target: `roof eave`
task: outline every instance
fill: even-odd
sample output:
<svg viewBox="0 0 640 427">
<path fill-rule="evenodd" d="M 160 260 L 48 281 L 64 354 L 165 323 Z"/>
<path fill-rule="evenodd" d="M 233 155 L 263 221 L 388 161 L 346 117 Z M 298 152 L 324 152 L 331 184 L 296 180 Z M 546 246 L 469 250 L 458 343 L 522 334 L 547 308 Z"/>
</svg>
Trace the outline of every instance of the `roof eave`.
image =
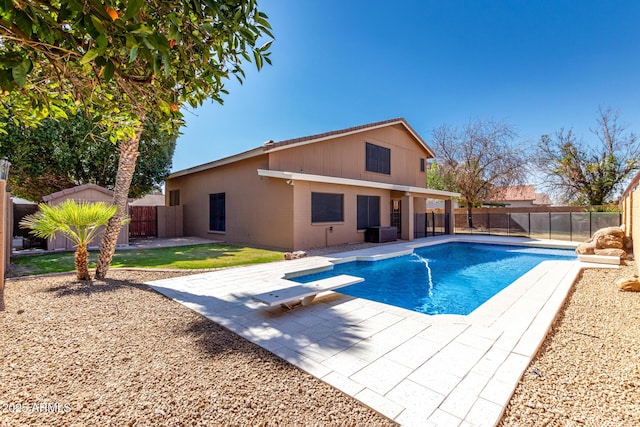
<svg viewBox="0 0 640 427">
<path fill-rule="evenodd" d="M 257 171 L 259 176 L 287 180 L 293 183 L 296 181 L 304 181 L 342 185 L 363 187 L 383 189 L 411 193 L 417 193 L 432 198 L 438 198 L 447 199 L 455 197 L 460 197 L 460 193 L 403 185 L 353 179 L 321 175 L 310 174 L 295 172 L 259 169 Z"/>
<path fill-rule="evenodd" d="M 302 139 L 296 142 L 288 143 L 285 141 L 276 142 L 270 147 L 267 143 L 264 147 L 265 152 L 273 152 L 315 143 L 328 140 L 373 130 L 393 125 L 401 124 L 423 148 L 426 152 L 430 154 L 431 158 L 435 158 L 435 153 L 408 123 L 402 118 L 398 118 L 366 125 L 346 129 L 343 131 L 330 132 L 319 134 L 315 137 L 311 137 L 308 139 Z M 291 141 L 297 141 L 295 139 Z"/>
<path fill-rule="evenodd" d="M 263 147 L 259 147 L 234 155 L 220 159 L 204 164 L 181 170 L 170 174 L 166 179 L 171 179 L 190 174 L 204 171 L 233 163 L 258 156 L 264 154 Z"/>
</svg>

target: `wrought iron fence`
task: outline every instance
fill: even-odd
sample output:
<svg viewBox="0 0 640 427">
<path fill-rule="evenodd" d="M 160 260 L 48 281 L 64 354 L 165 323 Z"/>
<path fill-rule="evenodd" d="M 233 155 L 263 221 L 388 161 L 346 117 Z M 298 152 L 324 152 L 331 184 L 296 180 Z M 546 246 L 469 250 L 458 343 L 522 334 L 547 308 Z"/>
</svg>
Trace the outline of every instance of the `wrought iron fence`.
<svg viewBox="0 0 640 427">
<path fill-rule="evenodd" d="M 618 212 L 528 212 L 523 213 L 473 213 L 470 223 L 467 214 L 454 214 L 455 234 L 477 234 L 528 237 L 542 239 L 577 241 L 584 241 L 589 239 L 594 232 L 601 228 L 620 225 L 622 220 L 622 214 Z M 445 234 L 449 234 L 449 214 L 429 212 L 431 213 L 414 214 L 414 238 L 418 238 Z"/>
</svg>

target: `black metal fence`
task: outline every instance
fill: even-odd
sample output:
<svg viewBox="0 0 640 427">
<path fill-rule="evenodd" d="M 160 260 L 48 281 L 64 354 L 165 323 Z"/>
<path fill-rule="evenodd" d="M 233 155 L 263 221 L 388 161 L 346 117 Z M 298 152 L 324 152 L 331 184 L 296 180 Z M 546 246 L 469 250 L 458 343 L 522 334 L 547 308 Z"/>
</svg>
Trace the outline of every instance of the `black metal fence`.
<svg viewBox="0 0 640 427">
<path fill-rule="evenodd" d="M 449 227 L 450 227 L 449 214 L 446 214 L 430 212 L 431 213 L 414 214 L 414 238 L 419 238 L 445 234 L 450 234 Z"/>
<path fill-rule="evenodd" d="M 595 231 L 601 228 L 612 226 L 620 226 L 623 215 L 619 212 L 531 212 L 527 213 L 472 213 L 470 228 L 467 214 L 454 214 L 455 234 L 475 234 L 528 237 L 532 238 L 574 241 L 584 241 L 589 239 Z M 444 234 L 449 234 L 448 225 L 448 214 L 432 213 L 415 214 L 414 223 L 414 237 L 418 238 Z"/>
</svg>

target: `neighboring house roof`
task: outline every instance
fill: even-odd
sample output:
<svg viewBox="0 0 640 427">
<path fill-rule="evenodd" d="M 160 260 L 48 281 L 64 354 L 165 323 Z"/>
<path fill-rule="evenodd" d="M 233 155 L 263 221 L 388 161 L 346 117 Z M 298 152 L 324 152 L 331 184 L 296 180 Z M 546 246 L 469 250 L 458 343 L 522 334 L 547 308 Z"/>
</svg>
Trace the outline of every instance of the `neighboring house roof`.
<svg viewBox="0 0 640 427">
<path fill-rule="evenodd" d="M 521 185 L 497 187 L 494 191 L 491 201 L 495 203 L 518 202 L 531 202 L 532 205 L 547 206 L 552 205 L 552 202 L 548 195 L 544 193 L 535 193 L 535 185 L 529 185 Z"/>
<path fill-rule="evenodd" d="M 544 206 L 548 206 L 552 205 L 552 202 L 550 198 L 547 194 L 543 193 L 536 193 L 536 198 L 533 202 L 534 205 Z"/>
<path fill-rule="evenodd" d="M 79 192 L 86 190 L 91 189 L 101 192 L 112 197 L 114 193 L 110 190 L 95 184 L 86 184 L 59 191 L 46 196 L 43 196 L 42 200 L 45 202 L 59 198 L 63 196 Z"/>
<path fill-rule="evenodd" d="M 143 197 L 135 200 L 130 203 L 130 206 L 165 206 L 165 194 L 148 194 Z"/>
<path fill-rule="evenodd" d="M 37 204 L 37 203 L 21 198 L 13 196 L 11 196 L 11 201 L 12 199 L 13 204 L 20 205 L 33 205 Z"/>
<path fill-rule="evenodd" d="M 491 199 L 494 202 L 521 201 L 532 201 L 536 200 L 535 185 L 518 185 L 516 186 L 505 186 L 496 188 Z"/>
<path fill-rule="evenodd" d="M 371 130 L 387 126 L 402 125 L 415 140 L 420 145 L 433 157 L 435 157 L 435 153 L 406 121 L 403 117 L 387 120 L 318 134 L 276 142 L 269 140 L 261 146 L 235 155 L 172 173 L 169 177 L 169 179 L 194 173 L 210 169 L 261 155 L 267 152 L 277 151 L 314 143 Z"/>
</svg>

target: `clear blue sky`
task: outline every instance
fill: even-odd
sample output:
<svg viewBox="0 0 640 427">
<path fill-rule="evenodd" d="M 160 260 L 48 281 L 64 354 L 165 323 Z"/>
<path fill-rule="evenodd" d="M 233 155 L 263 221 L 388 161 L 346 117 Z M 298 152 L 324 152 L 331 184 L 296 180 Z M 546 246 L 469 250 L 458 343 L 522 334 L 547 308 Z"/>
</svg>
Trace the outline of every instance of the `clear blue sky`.
<svg viewBox="0 0 640 427">
<path fill-rule="evenodd" d="M 621 118 L 631 131 L 640 132 L 640 1 L 555 1 L 409 0 L 403 1 L 353 0 L 263 0 L 258 2 L 269 18 L 276 39 L 272 46 L 272 65 L 257 73 L 253 64 L 246 64 L 247 78 L 243 86 L 229 80 L 224 106 L 209 102 L 197 110 L 185 112 L 186 124 L 178 141 L 172 168 L 176 171 L 254 148 L 271 139 L 279 141 L 403 116 L 428 143 L 433 129 L 443 124 L 462 125 L 474 119 L 504 120 L 513 125 L 525 143 L 534 145 L 541 135 L 570 127 L 589 141 L 599 105 L 620 109 Z"/>
</svg>

